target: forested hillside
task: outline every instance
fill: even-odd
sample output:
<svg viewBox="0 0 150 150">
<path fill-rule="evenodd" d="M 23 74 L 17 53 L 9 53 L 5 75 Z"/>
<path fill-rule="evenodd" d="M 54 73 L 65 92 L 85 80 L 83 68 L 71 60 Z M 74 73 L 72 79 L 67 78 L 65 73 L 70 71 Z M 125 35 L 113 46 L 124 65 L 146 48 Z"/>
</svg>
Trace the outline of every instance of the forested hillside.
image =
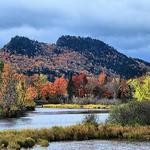
<svg viewBox="0 0 150 150">
<path fill-rule="evenodd" d="M 59 38 L 55 44 L 49 44 L 36 41 L 23 37 L 16 36 L 1 49 L 0 54 L 0 59 L 7 63 L 11 63 L 13 67 L 17 69 L 17 72 L 26 74 L 31 75 L 37 73 L 42 73 L 48 75 L 49 80 L 54 80 L 55 77 L 59 77 L 63 75 L 67 76 L 69 72 L 79 73 L 83 72 L 89 76 L 93 75 L 97 75 L 103 70 L 109 75 L 118 75 L 124 78 L 132 78 L 138 76 L 144 75 L 146 72 L 150 71 L 150 63 L 144 61 L 139 59 L 130 58 L 123 54 L 118 52 L 117 50 L 105 43 L 99 40 L 93 39 L 88 37 L 86 38 L 71 36 L 63 36 Z"/>
</svg>

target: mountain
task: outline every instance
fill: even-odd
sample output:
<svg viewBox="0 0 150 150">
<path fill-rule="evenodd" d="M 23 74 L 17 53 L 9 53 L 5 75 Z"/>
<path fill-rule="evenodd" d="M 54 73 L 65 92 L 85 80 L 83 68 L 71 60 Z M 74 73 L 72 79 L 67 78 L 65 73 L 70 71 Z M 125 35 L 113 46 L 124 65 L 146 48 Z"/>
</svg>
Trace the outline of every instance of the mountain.
<svg viewBox="0 0 150 150">
<path fill-rule="evenodd" d="M 32 57 L 43 54 L 43 53 L 45 50 L 46 48 L 47 50 L 47 44 L 36 41 L 31 40 L 25 37 L 21 37 L 17 36 L 13 38 L 12 38 L 10 42 L 3 47 L 3 49 L 7 52 L 9 52 L 11 54 L 17 54 L 26 55 L 30 57 Z"/>
<path fill-rule="evenodd" d="M 106 73 L 110 75 L 119 75 L 124 78 L 131 78 L 142 75 L 149 71 L 150 71 L 150 63 L 139 59 L 135 59 L 127 56 L 119 52 L 114 48 L 103 42 L 99 40 L 93 39 L 89 37 L 84 38 L 82 37 L 71 36 L 67 35 L 68 36 L 62 36 L 57 40 L 56 44 L 49 44 L 36 41 L 28 39 L 29 38 L 17 36 L 11 39 L 9 43 L 8 43 L 1 49 L 0 54 L 0 58 L 6 62 L 11 63 L 14 68 L 19 72 L 26 74 L 31 75 L 35 73 L 43 73 L 48 75 L 50 79 L 54 78 L 56 76 L 67 75 L 70 71 L 78 73 L 84 72 L 88 75 L 98 75 L 103 69 Z"/>
</svg>

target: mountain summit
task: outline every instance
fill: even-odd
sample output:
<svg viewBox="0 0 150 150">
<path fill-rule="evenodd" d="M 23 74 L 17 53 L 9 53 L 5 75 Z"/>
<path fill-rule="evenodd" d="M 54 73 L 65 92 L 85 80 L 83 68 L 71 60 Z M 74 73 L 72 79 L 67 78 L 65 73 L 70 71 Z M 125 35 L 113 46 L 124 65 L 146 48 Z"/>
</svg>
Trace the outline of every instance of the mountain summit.
<svg viewBox="0 0 150 150">
<path fill-rule="evenodd" d="M 43 53 L 44 49 L 47 46 L 45 45 L 47 44 L 36 41 L 31 40 L 25 37 L 17 36 L 13 37 L 15 38 L 11 38 L 10 42 L 5 45 L 3 49 L 12 54 L 17 54 L 26 55 L 30 57 L 33 56 L 38 55 Z"/>
<path fill-rule="evenodd" d="M 50 44 L 42 43 L 37 41 L 31 40 L 25 37 L 21 37 L 17 36 L 11 39 L 11 41 L 3 47 L 0 53 L 0 58 L 7 62 L 10 62 L 12 65 L 17 67 L 18 71 L 27 74 L 39 73 L 43 73 L 52 76 L 50 75 L 56 76 L 65 75 L 70 71 L 78 73 L 83 71 L 89 75 L 98 75 L 101 70 L 105 70 L 108 74 L 119 75 L 125 78 L 130 78 L 143 75 L 150 70 L 150 63 L 144 61 L 139 59 L 135 59 L 127 56 L 119 52 L 114 48 L 103 42 L 99 40 L 93 39 L 89 37 L 83 38 L 85 37 L 80 37 L 72 36 L 66 35 L 68 36 L 62 36 L 57 40 L 56 44 Z M 7 53 L 7 59 L 5 58 Z"/>
</svg>

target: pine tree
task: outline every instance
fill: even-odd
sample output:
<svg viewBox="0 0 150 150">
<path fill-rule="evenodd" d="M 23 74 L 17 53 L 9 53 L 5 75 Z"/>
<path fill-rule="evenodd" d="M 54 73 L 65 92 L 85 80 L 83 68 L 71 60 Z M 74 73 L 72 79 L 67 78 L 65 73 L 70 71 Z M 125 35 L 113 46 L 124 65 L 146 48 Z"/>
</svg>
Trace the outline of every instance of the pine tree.
<svg viewBox="0 0 150 150">
<path fill-rule="evenodd" d="M 0 72 L 2 72 L 4 66 L 4 62 L 2 61 L 0 61 Z"/>
<path fill-rule="evenodd" d="M 2 61 L 0 61 L 0 85 L 1 83 L 1 77 L 4 66 L 4 62 Z"/>
<path fill-rule="evenodd" d="M 71 102 L 73 97 L 73 92 L 74 88 L 72 78 L 72 73 L 70 73 L 69 77 L 69 81 L 67 87 L 68 98 L 68 102 Z"/>
</svg>

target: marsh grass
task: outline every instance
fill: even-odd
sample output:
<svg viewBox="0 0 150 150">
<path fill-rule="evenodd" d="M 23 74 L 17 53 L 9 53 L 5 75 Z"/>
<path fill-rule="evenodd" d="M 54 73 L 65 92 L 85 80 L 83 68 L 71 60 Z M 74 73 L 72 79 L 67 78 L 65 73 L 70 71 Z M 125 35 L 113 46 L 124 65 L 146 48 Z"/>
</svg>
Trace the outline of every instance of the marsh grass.
<svg viewBox="0 0 150 150">
<path fill-rule="evenodd" d="M 38 145 L 40 145 L 42 147 L 48 147 L 49 145 L 49 141 L 44 139 L 39 139 L 38 141 Z"/>
<path fill-rule="evenodd" d="M 146 141 L 150 141 L 150 126 L 133 126 L 135 127 L 129 126 L 121 126 L 108 124 L 106 125 L 96 125 L 90 124 L 84 125 L 86 124 L 79 124 L 81 125 L 77 125 L 65 127 L 55 127 L 47 129 L 29 129 L 16 131 L 16 130 L 1 131 L 0 134 L 0 146 L 4 148 L 7 147 L 9 148 L 16 147 L 16 149 L 20 147 L 21 148 L 30 148 L 34 146 L 35 145 L 48 146 L 48 142 L 57 141 L 65 141 L 82 140 L 99 139 L 103 139 L 112 140 L 110 139 L 119 140 L 135 140 Z"/>
<path fill-rule="evenodd" d="M 84 105 L 76 104 L 46 104 L 42 106 L 45 108 L 61 108 L 76 109 L 80 108 L 93 109 L 109 109 L 113 106 L 112 105 L 108 105 L 94 104 L 88 104 Z"/>
</svg>

